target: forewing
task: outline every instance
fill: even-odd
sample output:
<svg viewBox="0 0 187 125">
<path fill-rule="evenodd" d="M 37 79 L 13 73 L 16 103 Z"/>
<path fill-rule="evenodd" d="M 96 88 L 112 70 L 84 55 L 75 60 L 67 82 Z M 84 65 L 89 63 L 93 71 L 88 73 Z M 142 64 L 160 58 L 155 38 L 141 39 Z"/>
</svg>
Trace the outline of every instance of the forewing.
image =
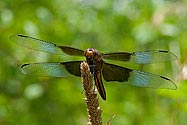
<svg viewBox="0 0 187 125">
<path fill-rule="evenodd" d="M 56 45 L 56 44 L 42 40 L 28 36 L 20 35 L 13 35 L 9 38 L 13 41 L 18 44 L 28 48 L 31 49 L 45 52 L 53 54 L 61 54 L 65 53 L 69 55 L 73 55 L 84 56 L 84 51 L 74 48 L 70 47 Z"/>
<path fill-rule="evenodd" d="M 146 64 L 159 62 L 172 61 L 177 60 L 177 56 L 172 53 L 168 51 L 158 50 L 152 50 L 148 51 L 142 51 L 129 53 L 127 52 L 123 52 L 113 53 L 103 54 L 103 58 L 105 59 L 116 60 L 123 61 L 127 61 L 132 63 L 141 64 Z"/>
<path fill-rule="evenodd" d="M 35 63 L 25 64 L 21 66 L 20 70 L 25 74 L 35 75 L 39 76 L 43 76 L 58 77 L 66 77 L 77 76 L 81 76 L 80 69 L 80 65 L 81 61 L 73 61 L 71 62 L 54 63 Z"/>
<path fill-rule="evenodd" d="M 134 70 L 130 69 L 115 65 L 106 63 L 103 64 L 103 68 L 102 70 L 103 76 L 106 81 L 114 81 L 123 82 L 132 85 L 142 87 L 158 88 L 171 89 L 176 89 L 177 87 L 175 83 L 171 80 L 168 78 L 158 75 L 150 73 L 137 70 Z"/>
</svg>

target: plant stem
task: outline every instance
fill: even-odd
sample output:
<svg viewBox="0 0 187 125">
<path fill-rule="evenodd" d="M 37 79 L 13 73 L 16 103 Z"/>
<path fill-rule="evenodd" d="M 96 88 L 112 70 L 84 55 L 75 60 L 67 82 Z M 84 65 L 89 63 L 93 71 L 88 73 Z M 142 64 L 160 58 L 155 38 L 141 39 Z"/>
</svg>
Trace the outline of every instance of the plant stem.
<svg viewBox="0 0 187 125">
<path fill-rule="evenodd" d="M 85 99 L 85 103 L 87 108 L 88 116 L 88 125 L 102 125 L 102 116 L 101 118 L 102 111 L 100 107 L 99 106 L 99 100 L 97 95 L 97 91 L 95 89 L 93 82 L 93 76 L 90 72 L 89 66 L 86 62 L 82 62 L 80 66 L 82 79 L 83 88 L 84 88 Z"/>
</svg>

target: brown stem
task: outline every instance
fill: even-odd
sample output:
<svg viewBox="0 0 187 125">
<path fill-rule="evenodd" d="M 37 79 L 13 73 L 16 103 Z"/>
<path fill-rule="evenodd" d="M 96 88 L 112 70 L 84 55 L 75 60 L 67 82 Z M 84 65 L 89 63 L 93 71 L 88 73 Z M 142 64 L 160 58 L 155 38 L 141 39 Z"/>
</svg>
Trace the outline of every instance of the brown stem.
<svg viewBox="0 0 187 125">
<path fill-rule="evenodd" d="M 82 62 L 80 66 L 82 79 L 83 89 L 84 87 L 85 101 L 86 105 L 88 114 L 88 125 L 102 125 L 102 116 L 101 118 L 102 111 L 99 106 L 99 100 L 97 95 L 97 91 L 95 91 L 93 81 L 93 76 L 90 72 L 89 66 L 86 62 Z"/>
</svg>

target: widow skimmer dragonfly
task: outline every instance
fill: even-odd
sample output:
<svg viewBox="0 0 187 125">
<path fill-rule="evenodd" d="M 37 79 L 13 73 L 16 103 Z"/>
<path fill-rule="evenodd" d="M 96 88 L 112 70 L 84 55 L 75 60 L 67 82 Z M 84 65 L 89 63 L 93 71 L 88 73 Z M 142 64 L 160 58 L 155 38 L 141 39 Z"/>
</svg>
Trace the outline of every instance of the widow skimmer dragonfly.
<svg viewBox="0 0 187 125">
<path fill-rule="evenodd" d="M 177 87 L 175 83 L 171 79 L 158 75 L 150 73 L 132 69 L 123 67 L 105 62 L 104 59 L 122 61 L 126 61 L 130 63 L 143 64 L 147 64 L 151 63 L 168 61 L 177 60 L 177 56 L 172 53 L 168 51 L 158 50 L 143 51 L 135 52 L 125 52 L 105 53 L 107 54 L 99 53 L 95 48 L 89 48 L 84 51 L 74 48 L 66 46 L 62 46 L 49 42 L 28 36 L 20 35 L 14 35 L 9 38 L 16 43 L 30 49 L 41 51 L 53 54 L 65 54 L 73 56 L 86 56 L 86 61 L 90 68 L 90 72 L 94 75 L 95 84 L 99 93 L 103 100 L 106 100 L 106 94 L 104 86 L 103 87 L 102 76 L 107 82 L 116 81 L 121 82 L 136 86 L 143 87 L 157 88 L 172 89 L 176 89 Z M 77 76 L 81 77 L 80 67 L 80 63 L 83 61 L 70 61 L 66 62 L 53 62 L 35 63 L 23 64 L 20 69 L 25 74 L 29 74 L 42 76 L 61 77 Z"/>
</svg>

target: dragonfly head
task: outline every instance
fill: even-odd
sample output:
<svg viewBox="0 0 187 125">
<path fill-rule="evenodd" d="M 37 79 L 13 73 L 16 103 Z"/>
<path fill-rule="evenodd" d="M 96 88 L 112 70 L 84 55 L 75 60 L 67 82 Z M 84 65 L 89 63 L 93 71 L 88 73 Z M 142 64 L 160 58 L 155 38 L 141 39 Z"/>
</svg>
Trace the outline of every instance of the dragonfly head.
<svg viewBox="0 0 187 125">
<path fill-rule="evenodd" d="M 98 51 L 93 48 L 89 48 L 87 49 L 86 49 L 84 53 L 86 58 L 91 61 L 93 61 L 96 55 L 97 52 Z"/>
<path fill-rule="evenodd" d="M 89 48 L 84 51 L 85 58 L 86 56 L 87 61 L 90 60 L 88 61 L 93 61 L 102 60 L 102 54 L 99 53 L 96 49 L 92 48 Z"/>
</svg>

